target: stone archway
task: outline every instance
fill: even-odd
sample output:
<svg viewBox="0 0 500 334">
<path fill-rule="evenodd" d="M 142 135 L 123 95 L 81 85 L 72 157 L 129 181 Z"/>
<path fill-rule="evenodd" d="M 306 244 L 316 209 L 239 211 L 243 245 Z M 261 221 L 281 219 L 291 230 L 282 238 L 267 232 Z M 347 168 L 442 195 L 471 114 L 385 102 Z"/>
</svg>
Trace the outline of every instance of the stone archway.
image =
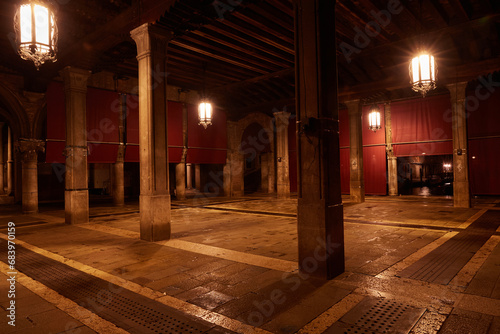
<svg viewBox="0 0 500 334">
<path fill-rule="evenodd" d="M 275 154 L 274 149 L 274 127 L 272 118 L 262 113 L 255 112 L 247 115 L 237 122 L 227 122 L 228 132 L 228 151 L 226 167 L 224 172 L 225 178 L 225 190 L 226 196 L 236 197 L 244 194 L 245 151 L 249 147 L 242 147 L 243 141 L 247 144 L 250 142 L 258 146 L 255 152 L 258 153 L 258 147 L 265 146 L 269 148 L 269 150 L 260 155 L 261 181 L 260 189 L 265 192 L 269 193 L 274 192 L 274 169 Z M 259 125 L 259 130 L 249 139 L 244 137 L 245 130 L 252 124 Z"/>
</svg>

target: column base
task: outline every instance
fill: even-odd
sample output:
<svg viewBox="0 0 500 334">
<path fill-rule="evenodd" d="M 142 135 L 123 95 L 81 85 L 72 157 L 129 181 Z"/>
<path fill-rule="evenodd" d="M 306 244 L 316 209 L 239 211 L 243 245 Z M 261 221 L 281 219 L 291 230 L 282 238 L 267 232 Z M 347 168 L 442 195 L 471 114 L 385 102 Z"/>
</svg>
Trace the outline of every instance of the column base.
<svg viewBox="0 0 500 334">
<path fill-rule="evenodd" d="M 324 279 L 331 279 L 339 275 L 345 271 L 344 256 L 343 204 L 331 205 L 327 205 L 323 199 L 317 202 L 312 202 L 299 199 L 298 204 L 298 224 L 299 256 L 299 269 L 303 275 L 308 275 Z"/>
<path fill-rule="evenodd" d="M 176 199 L 181 200 L 182 200 L 186 199 L 186 195 L 185 176 L 185 164 L 183 163 L 178 163 L 176 166 L 175 172 L 176 180 Z"/>
<path fill-rule="evenodd" d="M 281 199 L 285 199 L 290 198 L 290 184 L 277 184 L 277 198 Z"/>
<path fill-rule="evenodd" d="M 469 208 L 471 207 L 470 201 L 469 182 L 460 182 L 456 181 L 454 182 L 453 183 L 453 189 L 454 207 Z"/>
<path fill-rule="evenodd" d="M 65 220 L 66 224 L 83 224 L 89 222 L 89 199 L 88 190 L 65 190 Z"/>
<path fill-rule="evenodd" d="M 363 203 L 365 200 L 365 195 L 364 182 L 362 181 L 351 181 L 350 186 L 350 198 L 352 202 L 359 203 Z"/>
<path fill-rule="evenodd" d="M 154 241 L 169 240 L 171 233 L 171 200 L 170 195 L 140 195 L 140 239 L 147 241 Z"/>
</svg>

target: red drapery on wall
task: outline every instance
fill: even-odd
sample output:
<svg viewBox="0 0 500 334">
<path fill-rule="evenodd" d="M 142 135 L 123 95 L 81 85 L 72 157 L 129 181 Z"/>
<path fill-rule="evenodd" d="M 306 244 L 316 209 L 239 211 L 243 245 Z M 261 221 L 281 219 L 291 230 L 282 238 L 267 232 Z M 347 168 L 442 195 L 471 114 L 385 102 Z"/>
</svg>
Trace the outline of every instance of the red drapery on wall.
<svg viewBox="0 0 500 334">
<path fill-rule="evenodd" d="M 225 164 L 226 162 L 227 137 L 226 116 L 225 112 L 218 110 L 214 110 L 212 125 L 209 125 L 206 130 L 202 125 L 199 125 L 197 106 L 195 105 L 187 104 L 188 120 L 188 150 L 186 162 L 197 164 Z"/>
<path fill-rule="evenodd" d="M 350 192 L 350 149 L 348 148 L 341 148 L 340 151 L 340 163 L 341 185 L 341 193 L 344 194 L 349 194 Z"/>
<path fill-rule="evenodd" d="M 169 163 L 178 163 L 181 161 L 182 153 L 182 111 L 183 113 L 182 103 L 178 102 L 168 101 L 168 114 L 167 118 L 168 126 L 168 157 Z M 136 95 L 127 95 L 127 116 L 126 120 L 127 124 L 127 147 L 125 155 L 125 162 L 139 162 L 139 116 L 138 99 Z"/>
<path fill-rule="evenodd" d="M 450 95 L 441 95 L 439 96 L 429 97 L 399 102 L 395 102 L 391 104 L 391 114 L 393 141 L 394 144 L 400 144 L 394 146 L 394 152 L 396 156 L 403 156 L 431 155 L 452 154 L 452 150 L 450 145 L 452 137 L 451 108 Z M 416 143 L 423 141 L 434 141 L 430 143 Z"/>
<path fill-rule="evenodd" d="M 482 87 L 478 91 L 479 95 L 474 91 L 468 92 L 469 98 L 467 104 L 468 123 L 469 151 L 469 176 L 471 193 L 475 195 L 500 195 L 500 177 L 497 175 L 500 170 L 500 116 L 499 108 L 500 102 L 500 91 L 498 88 L 493 92 L 488 91 L 486 88 Z"/>
<path fill-rule="evenodd" d="M 350 152 L 349 148 L 350 144 L 349 133 L 349 118 L 347 109 L 339 109 L 339 146 L 341 147 L 340 152 L 340 163 L 341 185 L 341 192 L 344 194 L 350 194 Z"/>
<path fill-rule="evenodd" d="M 386 195 L 386 157 L 385 146 L 368 146 L 363 148 L 363 168 L 365 188 L 365 193 L 373 195 Z"/>
<path fill-rule="evenodd" d="M 498 173 L 500 170 L 500 159 L 499 155 L 500 151 L 500 138 L 488 138 L 490 139 L 469 140 L 469 176 L 471 192 L 475 195 L 500 195 L 500 180 Z"/>
<path fill-rule="evenodd" d="M 88 152 L 87 159 L 88 163 L 115 163 L 118 150 L 118 121 L 120 113 L 120 97 L 117 92 L 109 91 L 93 88 L 88 88 L 86 100 L 86 120 L 87 130 Z"/>
<path fill-rule="evenodd" d="M 116 157 L 118 145 L 118 136 L 119 96 L 116 92 L 101 90 L 93 88 L 88 88 L 86 101 L 87 107 L 86 115 L 87 133 L 87 138 L 89 149 L 87 159 L 88 163 L 111 163 L 116 161 Z M 51 163 L 65 163 L 64 151 L 66 134 L 65 99 L 63 83 L 53 82 L 49 86 L 47 92 L 47 131 L 46 162 Z"/>
<path fill-rule="evenodd" d="M 288 134 L 289 161 L 289 174 L 290 188 L 290 192 L 297 192 L 297 160 L 296 137 L 296 115 L 291 115 L 289 119 Z"/>
</svg>

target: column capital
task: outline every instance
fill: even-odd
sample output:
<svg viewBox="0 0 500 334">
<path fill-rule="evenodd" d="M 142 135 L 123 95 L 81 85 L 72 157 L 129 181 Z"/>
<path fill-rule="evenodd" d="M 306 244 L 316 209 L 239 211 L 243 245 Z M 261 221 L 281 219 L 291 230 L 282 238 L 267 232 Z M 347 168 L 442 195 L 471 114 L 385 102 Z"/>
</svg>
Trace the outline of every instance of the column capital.
<svg viewBox="0 0 500 334">
<path fill-rule="evenodd" d="M 167 29 L 152 23 L 145 23 L 131 31 L 130 33 L 131 37 L 135 42 L 137 46 L 137 59 L 139 60 L 153 52 L 157 51 L 162 52 L 166 54 L 168 42 L 173 38 L 173 32 Z"/>
<path fill-rule="evenodd" d="M 91 75 L 91 71 L 69 66 L 63 68 L 59 73 L 63 79 L 64 83 L 65 90 L 78 90 L 83 92 L 87 92 L 87 81 L 90 75 Z"/>
<path fill-rule="evenodd" d="M 447 84 L 446 86 L 450 93 L 451 101 L 465 101 L 466 97 L 466 89 L 468 82 L 456 82 L 458 83 Z"/>
<path fill-rule="evenodd" d="M 16 151 L 22 155 L 22 160 L 36 160 L 38 152 L 45 152 L 45 142 L 41 140 L 20 138 L 15 144 Z"/>
<path fill-rule="evenodd" d="M 347 107 L 349 116 L 350 115 L 355 115 L 360 114 L 361 116 L 362 108 L 362 104 L 360 99 L 354 99 L 356 100 L 345 101 L 344 103 Z"/>
<path fill-rule="evenodd" d="M 277 119 L 284 119 L 288 120 L 291 115 L 291 113 L 284 111 L 279 111 L 277 112 L 273 112 L 274 117 Z"/>
</svg>

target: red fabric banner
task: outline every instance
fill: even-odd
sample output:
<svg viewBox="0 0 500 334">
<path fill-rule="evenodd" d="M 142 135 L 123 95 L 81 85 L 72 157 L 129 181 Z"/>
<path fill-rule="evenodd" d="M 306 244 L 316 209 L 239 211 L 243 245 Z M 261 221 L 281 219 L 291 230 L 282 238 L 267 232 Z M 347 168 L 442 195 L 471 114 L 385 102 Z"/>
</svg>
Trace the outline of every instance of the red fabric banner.
<svg viewBox="0 0 500 334">
<path fill-rule="evenodd" d="M 418 144 L 397 144 L 393 145 L 394 153 L 396 157 L 412 156 L 431 155 L 444 155 L 453 154 L 453 146 L 452 141 L 447 141 L 445 142 L 417 143 Z"/>
<path fill-rule="evenodd" d="M 66 144 L 64 141 L 47 141 L 46 143 L 45 158 L 45 162 L 48 163 L 65 163 L 65 157 L 63 154 Z"/>
<path fill-rule="evenodd" d="M 340 147 L 349 147 L 350 145 L 349 132 L 349 121 L 348 110 L 346 109 L 340 109 L 339 112 L 339 143 Z"/>
<path fill-rule="evenodd" d="M 500 138 L 492 138 L 488 139 L 469 140 L 469 174 L 471 191 L 473 195 L 500 195 L 500 177 L 497 175 L 500 170 Z"/>
<path fill-rule="evenodd" d="M 226 116 L 225 112 L 219 110 L 215 110 L 213 115 L 212 124 L 205 129 L 202 125 L 198 125 L 198 111 L 196 105 L 187 104 L 188 120 L 188 144 L 187 163 L 202 164 L 225 164 L 226 162 L 227 137 Z"/>
<path fill-rule="evenodd" d="M 92 143 L 88 143 L 88 150 L 87 163 L 115 163 L 118 151 L 118 144 L 108 144 Z"/>
<path fill-rule="evenodd" d="M 117 92 L 109 91 L 93 88 L 87 88 L 86 107 L 86 117 L 87 141 L 92 142 L 118 143 L 118 127 L 120 111 L 120 97 Z M 112 157 L 106 157 L 106 160 L 111 160 L 116 161 L 116 156 Z M 104 163 L 106 161 L 94 161 Z"/>
<path fill-rule="evenodd" d="M 340 150 L 340 165 L 341 187 L 341 193 L 344 194 L 350 194 L 350 149 L 348 148 L 343 148 L 341 149 Z"/>
<path fill-rule="evenodd" d="M 363 148 L 363 167 L 365 187 L 365 193 L 372 195 L 386 195 L 387 191 L 386 190 L 386 153 L 385 146 L 371 146 Z"/>
<path fill-rule="evenodd" d="M 182 103 L 178 102 L 168 101 L 168 116 L 167 120 L 168 124 L 168 155 L 169 163 L 178 163 L 181 161 L 182 153 L 182 134 L 183 110 Z M 127 95 L 127 144 L 139 144 L 139 115 L 138 100 L 136 95 Z M 137 146 L 131 145 L 126 147 L 125 162 L 139 162 L 139 147 Z"/>
<path fill-rule="evenodd" d="M 47 140 L 54 139 L 65 140 L 66 137 L 65 132 L 66 127 L 65 120 L 65 97 L 64 93 L 63 84 L 59 82 L 51 82 L 48 87 L 46 95 L 47 105 Z M 50 155 L 53 153 L 48 151 L 46 152 Z"/>
<path fill-rule="evenodd" d="M 468 119 L 468 134 L 469 138 L 491 136 L 500 136 L 500 112 L 499 108 L 500 104 L 500 89 L 497 88 L 492 94 L 485 88 L 483 88 L 478 90 L 478 94 L 474 96 L 475 92 L 469 92 L 466 102 Z"/>
<path fill-rule="evenodd" d="M 393 143 L 408 143 L 431 140 L 441 140 L 452 139 L 451 106 L 449 95 L 442 95 L 438 96 L 430 97 L 391 103 L 391 119 L 392 125 Z"/>
</svg>

